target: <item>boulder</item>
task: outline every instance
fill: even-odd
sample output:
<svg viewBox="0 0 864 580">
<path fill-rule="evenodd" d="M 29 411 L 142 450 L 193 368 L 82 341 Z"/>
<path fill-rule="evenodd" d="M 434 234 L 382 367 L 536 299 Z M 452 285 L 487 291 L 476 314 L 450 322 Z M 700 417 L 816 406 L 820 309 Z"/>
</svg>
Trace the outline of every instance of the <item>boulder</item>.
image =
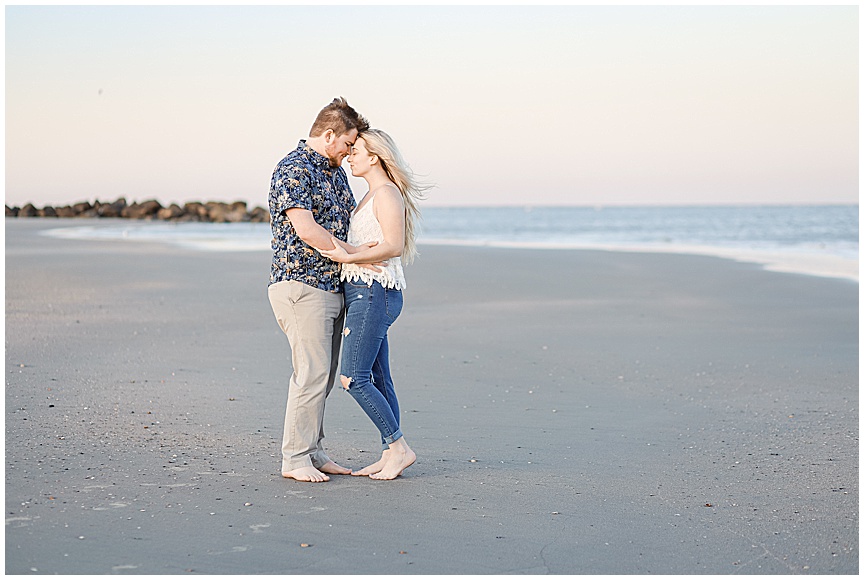
<svg viewBox="0 0 864 580">
<path fill-rule="evenodd" d="M 76 214 L 76 218 L 95 218 L 99 217 L 98 210 L 94 205 L 88 209 L 80 213 Z"/>
<path fill-rule="evenodd" d="M 37 210 L 31 203 L 27 203 L 19 212 L 18 217 L 35 217 L 38 215 Z"/>
<path fill-rule="evenodd" d="M 110 217 L 112 218 L 121 217 L 123 211 L 127 206 L 125 198 L 121 198 L 109 204 L 102 204 L 98 207 L 97 212 L 100 217 Z"/>
<path fill-rule="evenodd" d="M 260 206 L 254 208 L 249 214 L 249 221 L 257 223 L 268 223 L 270 220 L 270 216 L 269 211 Z"/>
<path fill-rule="evenodd" d="M 249 222 L 249 214 L 243 209 L 236 209 L 228 211 L 225 215 L 225 221 L 232 223 Z"/>
<path fill-rule="evenodd" d="M 121 213 L 122 217 L 126 217 L 132 219 L 152 219 L 162 207 L 158 201 L 153 200 L 149 200 L 140 204 L 134 203 L 124 208 Z"/>
<path fill-rule="evenodd" d="M 20 210 L 21 209 L 16 206 L 11 208 L 7 205 L 6 206 L 6 217 L 17 217 Z"/>
<path fill-rule="evenodd" d="M 55 210 L 58 217 L 65 218 L 69 218 L 74 217 L 77 215 L 73 207 L 69 206 L 56 207 Z"/>
<path fill-rule="evenodd" d="M 111 204 L 106 204 L 99 207 L 96 211 L 99 217 L 109 218 L 113 218 L 120 217 L 120 212 Z"/>
<path fill-rule="evenodd" d="M 202 204 L 198 202 L 186 202 L 183 207 L 185 213 L 198 213 L 198 208 L 202 206 Z"/>
<path fill-rule="evenodd" d="M 220 223 L 227 222 L 226 216 L 229 212 L 229 206 L 222 202 L 209 202 L 205 204 L 209 221 Z"/>
<path fill-rule="evenodd" d="M 184 205 L 184 217 L 188 215 L 190 221 L 206 221 L 208 215 L 207 208 L 201 202 L 189 202 Z"/>
<path fill-rule="evenodd" d="M 100 204 L 98 209 L 96 211 L 99 215 L 99 217 L 121 217 L 123 214 L 123 210 L 126 209 L 126 197 L 122 197 L 111 203 L 106 203 Z"/>
<path fill-rule="evenodd" d="M 226 221 L 234 223 L 250 221 L 250 217 L 247 211 L 247 202 L 239 201 L 229 205 L 229 210 L 226 215 Z"/>
<path fill-rule="evenodd" d="M 172 204 L 167 208 L 163 208 L 159 209 L 156 215 L 157 218 L 163 220 L 173 220 L 178 218 L 183 215 L 183 209 L 176 204 Z"/>
<path fill-rule="evenodd" d="M 81 202 L 72 205 L 73 210 L 74 210 L 76 215 L 81 214 L 91 209 L 93 207 L 89 202 L 85 201 Z"/>
<path fill-rule="evenodd" d="M 57 217 L 57 214 L 53 206 L 47 205 L 41 209 L 36 212 L 39 217 Z"/>
</svg>

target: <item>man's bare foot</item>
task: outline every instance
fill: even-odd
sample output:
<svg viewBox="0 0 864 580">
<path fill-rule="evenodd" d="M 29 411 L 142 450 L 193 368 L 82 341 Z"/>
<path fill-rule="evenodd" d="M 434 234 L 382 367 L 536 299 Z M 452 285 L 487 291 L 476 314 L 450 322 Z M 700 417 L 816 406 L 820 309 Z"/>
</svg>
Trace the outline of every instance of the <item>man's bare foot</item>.
<svg viewBox="0 0 864 580">
<path fill-rule="evenodd" d="M 289 478 L 304 482 L 324 482 L 329 481 L 329 477 L 312 466 L 307 466 L 294 469 L 287 472 L 283 472 L 282 477 Z"/>
<path fill-rule="evenodd" d="M 352 475 L 359 476 L 370 476 L 381 471 L 385 466 L 390 455 L 390 448 L 382 451 L 382 457 L 376 462 L 356 472 L 353 472 Z"/>
<path fill-rule="evenodd" d="M 415 462 L 417 456 L 407 445 L 395 448 L 391 445 L 390 449 L 391 453 L 383 469 L 379 472 L 370 475 L 370 478 L 378 480 L 391 480 L 401 475 L 404 470 Z"/>
<path fill-rule="evenodd" d="M 344 475 L 351 474 L 352 470 L 341 466 L 332 461 L 328 461 L 327 463 L 322 466 L 319 470 L 324 473 Z"/>
</svg>

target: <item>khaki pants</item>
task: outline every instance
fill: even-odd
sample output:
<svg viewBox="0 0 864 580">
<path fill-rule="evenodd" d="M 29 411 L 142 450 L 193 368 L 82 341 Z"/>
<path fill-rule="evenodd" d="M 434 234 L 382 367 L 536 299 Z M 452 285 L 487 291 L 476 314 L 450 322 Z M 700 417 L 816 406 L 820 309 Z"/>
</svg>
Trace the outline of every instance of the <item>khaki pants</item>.
<svg viewBox="0 0 864 580">
<path fill-rule="evenodd" d="M 296 281 L 282 281 L 269 286 L 268 295 L 276 320 L 288 339 L 292 355 L 293 374 L 290 378 L 282 444 L 282 473 L 310 465 L 319 468 L 330 460 L 323 450 L 322 441 L 324 437 L 323 422 L 325 401 L 333 386 L 336 378 L 344 317 L 344 302 L 342 294 L 324 291 Z"/>
</svg>

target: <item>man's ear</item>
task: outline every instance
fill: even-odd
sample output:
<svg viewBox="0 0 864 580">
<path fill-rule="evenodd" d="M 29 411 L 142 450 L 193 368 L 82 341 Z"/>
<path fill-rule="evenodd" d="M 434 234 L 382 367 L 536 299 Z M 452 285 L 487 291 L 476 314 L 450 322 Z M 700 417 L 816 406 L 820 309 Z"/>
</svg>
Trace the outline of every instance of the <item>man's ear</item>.
<svg viewBox="0 0 864 580">
<path fill-rule="evenodd" d="M 333 142 L 336 138 L 335 133 L 332 129 L 328 129 L 321 135 L 324 139 L 325 143 L 329 144 Z"/>
</svg>

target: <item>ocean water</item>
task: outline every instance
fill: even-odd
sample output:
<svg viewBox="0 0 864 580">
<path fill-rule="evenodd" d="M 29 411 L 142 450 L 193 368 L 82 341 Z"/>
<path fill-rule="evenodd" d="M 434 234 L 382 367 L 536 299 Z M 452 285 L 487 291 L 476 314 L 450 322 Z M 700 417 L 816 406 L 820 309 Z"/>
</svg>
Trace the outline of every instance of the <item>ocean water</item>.
<svg viewBox="0 0 864 580">
<path fill-rule="evenodd" d="M 563 247 L 587 247 L 639 246 L 650 249 L 679 246 L 715 246 L 733 249 L 743 249 L 827 251 L 858 259 L 858 206 L 737 207 L 692 207 L 526 208 L 441 208 L 424 213 L 424 238 L 428 240 L 460 240 L 478 243 L 503 243 L 517 245 L 551 245 Z"/>
<path fill-rule="evenodd" d="M 584 207 L 425 208 L 417 244 L 446 244 L 555 249 L 592 249 L 706 254 L 759 263 L 776 270 L 858 279 L 859 205 L 826 205 L 821 206 L 637 207 L 588 208 Z M 211 224 L 151 222 L 105 220 L 96 225 L 76 226 L 52 229 L 47 234 L 62 237 L 164 242 L 204 251 L 244 251 L 269 250 L 270 236 L 269 224 Z"/>
</svg>

